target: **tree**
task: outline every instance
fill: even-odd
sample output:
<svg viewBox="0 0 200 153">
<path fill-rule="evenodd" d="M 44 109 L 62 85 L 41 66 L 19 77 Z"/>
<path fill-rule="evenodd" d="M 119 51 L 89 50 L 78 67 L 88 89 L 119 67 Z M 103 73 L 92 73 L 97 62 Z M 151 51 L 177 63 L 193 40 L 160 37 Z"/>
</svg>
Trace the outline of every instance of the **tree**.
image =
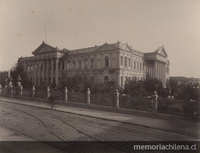
<svg viewBox="0 0 200 153">
<path fill-rule="evenodd" d="M 24 67 L 21 61 L 20 62 L 20 57 L 17 62 L 13 68 L 11 69 L 10 74 L 13 80 L 13 86 L 17 86 L 17 79 L 19 75 L 21 79 L 21 85 L 25 88 L 31 88 L 32 86 L 32 84 L 29 80 L 27 74 L 24 70 Z"/>
<path fill-rule="evenodd" d="M 89 80 L 85 74 L 82 73 L 78 74 L 80 73 L 76 74 L 73 76 L 69 76 L 65 77 L 65 74 L 62 74 L 62 76 L 60 82 L 59 88 L 62 90 L 64 90 L 65 87 L 67 87 L 69 91 L 82 92 L 86 91 L 86 89 L 91 87 L 91 82 L 90 84 Z"/>
<path fill-rule="evenodd" d="M 146 87 L 144 85 L 144 81 L 131 80 L 128 85 L 127 83 L 125 86 L 125 94 L 127 94 L 127 93 L 133 96 L 139 96 L 146 95 L 146 91 L 144 87 Z"/>
<path fill-rule="evenodd" d="M 114 94 L 116 91 L 117 88 L 119 93 L 120 92 L 121 93 L 122 92 L 122 88 L 121 87 L 117 85 L 115 81 L 109 81 L 105 83 L 100 83 L 92 84 L 91 88 L 91 92 L 94 93 L 101 93 L 106 94 L 104 93 L 110 94 Z"/>
<path fill-rule="evenodd" d="M 162 82 L 156 78 L 149 77 L 148 76 L 144 82 L 144 86 L 146 91 L 150 92 L 157 91 L 158 93 L 162 90 L 163 86 Z"/>
</svg>

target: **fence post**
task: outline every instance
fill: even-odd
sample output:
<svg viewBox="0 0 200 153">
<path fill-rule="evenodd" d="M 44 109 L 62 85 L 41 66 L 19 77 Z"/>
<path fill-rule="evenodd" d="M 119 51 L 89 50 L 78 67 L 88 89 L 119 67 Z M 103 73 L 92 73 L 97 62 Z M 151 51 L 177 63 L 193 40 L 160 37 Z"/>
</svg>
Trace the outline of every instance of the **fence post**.
<svg viewBox="0 0 200 153">
<path fill-rule="evenodd" d="M 90 101 L 90 94 L 91 92 L 89 88 L 87 88 L 86 95 L 86 104 L 90 105 L 91 104 Z"/>
<path fill-rule="evenodd" d="M 47 100 L 50 96 L 50 89 L 48 85 L 47 88 Z"/>
<path fill-rule="evenodd" d="M 33 84 L 32 91 L 32 97 L 35 97 L 35 86 Z"/>
<path fill-rule="evenodd" d="M 64 101 L 67 102 L 68 100 L 68 92 L 67 87 L 65 87 L 64 96 Z"/>
<path fill-rule="evenodd" d="M 23 94 L 23 88 L 21 84 L 19 87 L 19 91 L 20 89 L 19 93 L 20 93 L 19 96 L 22 96 Z"/>
<path fill-rule="evenodd" d="M 158 96 L 156 91 L 154 91 L 154 95 L 152 95 L 153 101 L 153 108 L 152 112 L 155 113 L 157 113 L 157 109 L 158 101 L 157 100 Z"/>
<path fill-rule="evenodd" d="M 117 88 L 114 94 L 114 108 L 119 108 L 119 93 Z"/>
</svg>

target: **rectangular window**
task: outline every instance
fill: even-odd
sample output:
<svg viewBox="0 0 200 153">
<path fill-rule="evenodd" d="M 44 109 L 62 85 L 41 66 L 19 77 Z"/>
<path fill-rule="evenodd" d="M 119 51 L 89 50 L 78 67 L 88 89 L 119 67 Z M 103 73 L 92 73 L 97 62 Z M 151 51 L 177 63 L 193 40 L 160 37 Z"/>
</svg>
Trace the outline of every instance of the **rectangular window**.
<svg viewBox="0 0 200 153">
<path fill-rule="evenodd" d="M 129 59 L 129 68 L 130 66 L 130 57 Z"/>
<path fill-rule="evenodd" d="M 121 55 L 121 65 L 123 65 L 123 57 Z"/>
<path fill-rule="evenodd" d="M 136 69 L 136 62 L 134 62 L 134 69 Z"/>
</svg>

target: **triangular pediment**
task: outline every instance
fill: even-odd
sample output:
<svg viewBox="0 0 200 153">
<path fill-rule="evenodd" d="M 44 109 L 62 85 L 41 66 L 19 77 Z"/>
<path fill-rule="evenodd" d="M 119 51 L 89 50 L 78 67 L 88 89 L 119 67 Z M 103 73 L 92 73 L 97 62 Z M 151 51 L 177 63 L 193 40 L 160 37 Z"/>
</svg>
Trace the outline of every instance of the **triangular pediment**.
<svg viewBox="0 0 200 153">
<path fill-rule="evenodd" d="M 126 43 L 127 44 L 122 44 L 120 45 L 120 49 L 126 50 L 131 52 L 132 50 L 130 46 Z"/>
<path fill-rule="evenodd" d="M 55 50 L 56 48 L 49 45 L 43 42 L 36 50 L 31 53 L 34 55 L 40 54 L 44 53 Z"/>
<path fill-rule="evenodd" d="M 115 47 L 109 44 L 106 43 L 104 44 L 97 49 L 96 51 L 103 51 L 108 50 L 117 49 Z"/>
<path fill-rule="evenodd" d="M 160 47 L 156 50 L 157 53 L 163 56 L 168 57 L 168 56 L 164 48 L 164 46 Z"/>
</svg>

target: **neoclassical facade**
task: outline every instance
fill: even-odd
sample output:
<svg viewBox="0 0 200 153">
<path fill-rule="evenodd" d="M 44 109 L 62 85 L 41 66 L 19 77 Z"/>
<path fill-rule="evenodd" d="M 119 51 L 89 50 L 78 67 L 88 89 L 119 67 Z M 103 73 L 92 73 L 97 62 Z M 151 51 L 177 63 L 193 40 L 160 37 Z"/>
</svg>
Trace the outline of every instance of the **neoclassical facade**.
<svg viewBox="0 0 200 153">
<path fill-rule="evenodd" d="M 21 62 L 22 62 L 30 80 L 31 80 L 34 85 L 40 85 L 45 82 L 50 85 L 50 84 L 54 84 L 59 85 L 59 80 L 63 77 L 72 76 L 78 73 L 83 73 L 89 77 L 92 81 L 97 83 L 111 81 L 115 81 L 119 86 L 124 86 L 125 82 L 135 78 L 138 80 L 146 79 L 145 78 L 147 74 L 152 77 L 157 78 L 162 81 L 164 86 L 166 85 L 166 80 L 169 79 L 169 68 L 170 64 L 168 58 L 168 56 L 163 46 L 159 48 L 152 52 L 145 53 L 138 51 L 134 49 L 126 43 L 124 44 L 120 42 L 115 43 L 111 44 L 105 43 L 103 45 L 84 48 L 73 50 L 64 49 L 60 49 L 57 47 L 53 47 L 43 42 L 40 46 L 32 52 L 33 56 L 29 57 L 25 57 L 21 58 Z"/>
</svg>

